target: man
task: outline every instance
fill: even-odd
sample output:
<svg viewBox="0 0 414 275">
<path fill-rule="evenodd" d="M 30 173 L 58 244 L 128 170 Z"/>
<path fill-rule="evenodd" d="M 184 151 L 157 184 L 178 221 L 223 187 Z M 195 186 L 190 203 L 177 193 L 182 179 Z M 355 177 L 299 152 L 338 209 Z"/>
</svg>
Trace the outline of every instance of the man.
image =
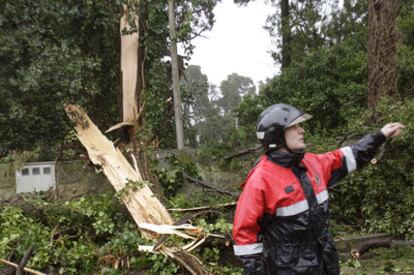
<svg viewBox="0 0 414 275">
<path fill-rule="evenodd" d="M 244 264 L 245 274 L 308 274 L 339 274 L 339 261 L 332 237 L 328 230 L 328 188 L 349 173 L 360 168 L 372 159 L 380 145 L 389 137 L 397 136 L 404 127 L 401 123 L 388 123 L 378 133 L 366 135 L 354 145 L 323 154 L 305 153 L 304 131 L 299 124 L 313 117 L 292 106 L 285 104 L 276 104 L 267 108 L 260 114 L 257 125 L 257 136 L 265 149 L 265 153 L 248 175 L 242 186 L 243 191 L 238 200 L 233 227 L 234 251 Z"/>
</svg>

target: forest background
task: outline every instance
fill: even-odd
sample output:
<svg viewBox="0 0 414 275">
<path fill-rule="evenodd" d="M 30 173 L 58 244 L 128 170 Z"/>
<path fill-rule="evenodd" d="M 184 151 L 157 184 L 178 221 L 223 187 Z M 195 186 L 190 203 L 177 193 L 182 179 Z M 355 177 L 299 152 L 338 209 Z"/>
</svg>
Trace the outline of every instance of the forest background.
<svg viewBox="0 0 414 275">
<path fill-rule="evenodd" d="M 139 99 L 143 107 L 140 118 L 140 127 L 136 139 L 145 147 L 145 155 L 151 163 L 148 173 L 167 207 L 188 207 L 234 201 L 234 197 L 188 187 L 186 176 L 213 181 L 218 186 L 237 193 L 239 184 L 261 151 L 240 157 L 227 158 L 236 152 L 256 146 L 255 124 L 258 114 L 266 107 L 277 102 L 293 104 L 315 116 L 305 125 L 311 151 L 322 152 L 340 147 L 357 139 L 365 133 L 378 130 L 386 122 L 399 121 L 408 126 L 403 135 L 383 146 L 375 164 L 349 177 L 330 192 L 334 232 L 382 232 L 409 239 L 414 237 L 413 117 L 414 111 L 414 4 L 411 0 L 391 1 L 398 15 L 395 44 L 397 48 L 397 90 L 392 93 L 374 94 L 369 92 L 369 0 L 323 1 L 271 1 L 275 13 L 267 19 L 265 27 L 276 43 L 272 57 L 283 68 L 278 75 L 259 86 L 258 91 L 250 77 L 231 73 L 218 87 L 210 85 L 200 66 L 182 66 L 181 89 L 185 144 L 187 150 L 169 155 L 167 168 L 157 160 L 156 153 L 176 146 L 169 51 L 170 43 L 166 0 L 143 1 L 129 1 L 128 5 L 137 9 L 144 35 L 139 39 L 144 46 L 144 88 Z M 0 99 L 0 162 L 65 160 L 78 159 L 84 152 L 63 109 L 64 103 L 75 103 L 81 105 L 101 130 L 106 129 L 120 121 L 120 46 L 119 21 L 122 1 L 60 0 L 28 1 L 0 2 Z M 31 244 L 37 250 L 29 263 L 30 267 L 62 273 L 121 272 L 143 269 L 156 273 L 176 273 L 179 267 L 160 256 L 139 254 L 135 245 L 144 242 L 121 204 L 109 194 L 63 202 L 50 201 L 42 196 L 28 199 L 21 206 L 1 205 L 0 258 L 19 259 Z M 218 1 L 176 0 L 177 38 L 186 50 L 182 60 L 190 59 L 193 51 L 192 40 L 214 26 L 213 8 Z M 227 254 L 217 248 L 221 245 L 213 242 L 197 251 L 214 272 L 233 274 L 241 271 L 236 263 L 226 261 Z M 230 235 L 232 218 L 231 209 L 207 214 L 193 221 L 212 231 Z M 117 259 L 129 258 L 130 267 L 105 263 L 109 254 Z M 386 271 L 397 271 L 411 266 L 388 265 L 380 267 Z M 120 133 L 110 133 L 109 137 L 115 141 Z M 249 1 L 237 0 L 238 5 L 248 5 Z M 353 261 L 346 261 L 348 265 L 361 265 Z M 386 45 L 394 41 L 381 41 Z"/>
</svg>

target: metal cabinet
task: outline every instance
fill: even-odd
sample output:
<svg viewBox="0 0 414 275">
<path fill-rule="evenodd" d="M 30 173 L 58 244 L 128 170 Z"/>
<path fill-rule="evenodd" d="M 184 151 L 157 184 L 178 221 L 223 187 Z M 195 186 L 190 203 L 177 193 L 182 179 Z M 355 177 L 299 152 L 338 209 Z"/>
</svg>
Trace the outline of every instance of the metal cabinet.
<svg viewBox="0 0 414 275">
<path fill-rule="evenodd" d="M 25 164 L 21 170 L 16 171 L 16 193 L 46 191 L 51 188 L 55 188 L 56 184 L 55 171 L 55 166 L 54 162 L 37 162 L 35 163 L 29 163 Z"/>
</svg>

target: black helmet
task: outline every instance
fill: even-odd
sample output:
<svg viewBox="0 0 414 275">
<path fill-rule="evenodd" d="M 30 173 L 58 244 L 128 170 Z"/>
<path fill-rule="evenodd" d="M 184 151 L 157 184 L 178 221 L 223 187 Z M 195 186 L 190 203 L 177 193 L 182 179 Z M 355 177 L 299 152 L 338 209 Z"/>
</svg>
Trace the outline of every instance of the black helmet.
<svg viewBox="0 0 414 275">
<path fill-rule="evenodd" d="M 279 103 L 281 104 L 275 104 L 267 108 L 260 114 L 257 122 L 256 133 L 258 138 L 261 142 L 265 150 L 274 149 L 279 148 L 285 146 L 284 132 L 286 128 L 305 121 L 310 119 L 312 116 L 290 105 Z"/>
</svg>

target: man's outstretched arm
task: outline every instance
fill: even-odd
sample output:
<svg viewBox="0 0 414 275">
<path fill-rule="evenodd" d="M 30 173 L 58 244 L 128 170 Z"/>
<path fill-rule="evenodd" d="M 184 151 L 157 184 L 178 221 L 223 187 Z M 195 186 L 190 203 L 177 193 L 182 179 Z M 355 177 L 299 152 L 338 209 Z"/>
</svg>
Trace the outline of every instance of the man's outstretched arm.
<svg viewBox="0 0 414 275">
<path fill-rule="evenodd" d="M 340 180 L 350 173 L 361 168 L 371 161 L 371 160 L 375 155 L 382 144 L 389 138 L 398 136 L 405 127 L 402 123 L 388 123 L 379 131 L 372 134 L 368 134 L 363 137 L 356 143 L 350 146 L 347 146 L 337 150 L 323 154 L 318 155 L 321 164 L 323 165 L 325 173 L 328 177 L 328 187 L 332 187 Z"/>
</svg>

